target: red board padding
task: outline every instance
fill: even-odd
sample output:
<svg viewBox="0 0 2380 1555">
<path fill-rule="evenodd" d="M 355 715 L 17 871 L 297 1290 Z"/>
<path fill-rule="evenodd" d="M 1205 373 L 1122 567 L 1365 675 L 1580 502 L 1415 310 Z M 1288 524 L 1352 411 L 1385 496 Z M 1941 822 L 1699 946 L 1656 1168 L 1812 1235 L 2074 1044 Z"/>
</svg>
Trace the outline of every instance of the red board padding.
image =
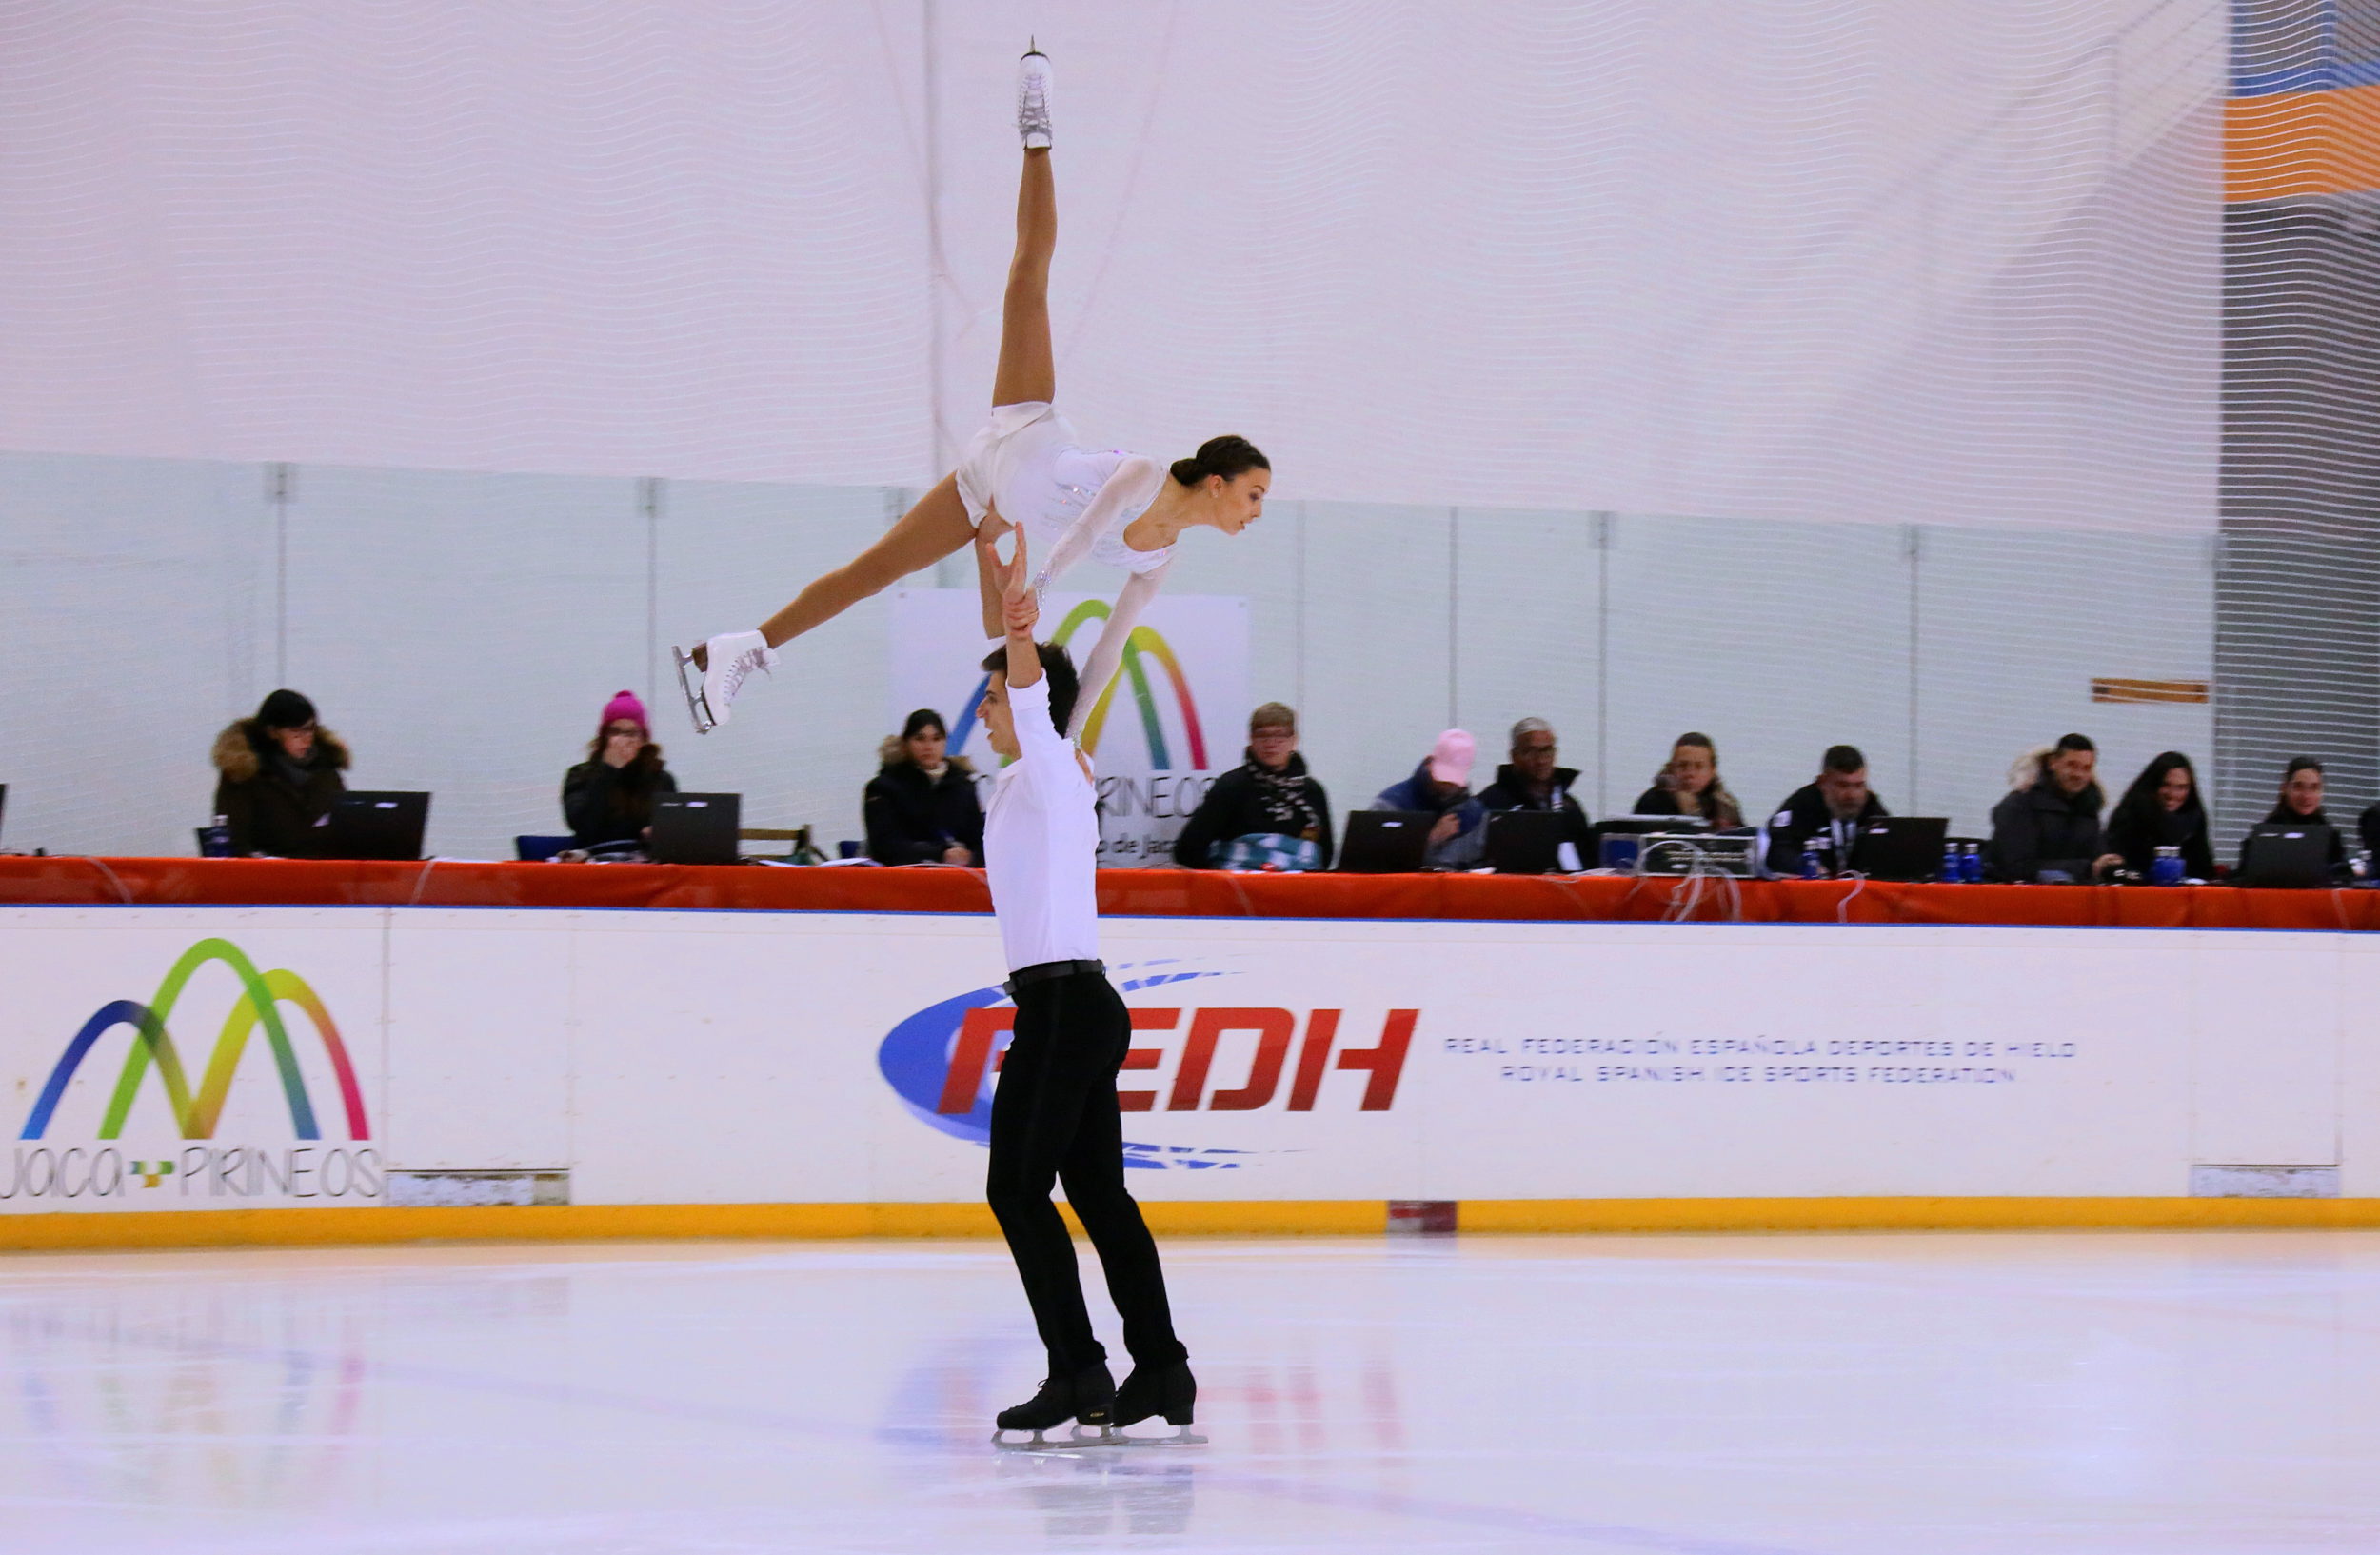
<svg viewBox="0 0 2380 1555">
<path fill-rule="evenodd" d="M 0 858 L 0 904 L 500 907 L 839 911 L 988 912 L 990 899 L 981 872 L 944 868 L 824 868 L 441 862 L 437 864 L 184 859 Z M 1733 893 L 1745 922 L 1775 922 L 2361 930 L 2380 927 L 2380 891 L 1937 885 L 1748 881 Z M 1101 908 L 1111 915 L 1372 919 L 1656 921 L 1670 913 L 1683 886 L 1670 879 L 1228 874 L 1173 869 L 1101 871 Z M 1725 887 L 1706 882 L 1689 915 L 1698 922 L 1733 917 Z"/>
</svg>

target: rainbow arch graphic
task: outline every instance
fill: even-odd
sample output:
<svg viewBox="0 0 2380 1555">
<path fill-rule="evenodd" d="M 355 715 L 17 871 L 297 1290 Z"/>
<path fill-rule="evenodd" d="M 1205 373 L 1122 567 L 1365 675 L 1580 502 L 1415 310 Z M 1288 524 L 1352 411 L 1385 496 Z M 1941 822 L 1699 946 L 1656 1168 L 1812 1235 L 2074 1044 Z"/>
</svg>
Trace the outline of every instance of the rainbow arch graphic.
<svg viewBox="0 0 2380 1555">
<path fill-rule="evenodd" d="M 1126 640 L 1117 673 L 1084 721 L 1081 747 L 1094 755 L 1119 689 L 1130 685 L 1153 768 L 1169 770 L 1175 768 L 1146 661 L 1153 660 L 1164 671 L 1174 694 L 1187 743 L 1188 771 L 1207 769 L 1206 744 L 1189 681 L 1172 647 L 1153 628 L 1138 625 Z M 1108 620 L 1112 612 L 1109 604 L 1086 599 L 1068 613 L 1050 641 L 1063 647 L 1088 622 Z M 987 689 L 989 676 L 980 677 L 950 734 L 949 749 L 962 748 L 976 725 L 976 709 Z"/>
<path fill-rule="evenodd" d="M 211 937 L 194 944 L 176 961 L 149 1001 L 113 1000 L 94 1012 L 70 1041 L 50 1074 L 19 1136 L 26 1141 L 42 1138 L 69 1083 L 99 1038 L 125 1025 L 136 1032 L 99 1130 L 99 1139 L 118 1139 L 149 1068 L 154 1065 L 184 1139 L 212 1139 L 249 1036 L 260 1024 L 266 1030 L 298 1139 L 322 1138 L 316 1112 L 279 1007 L 288 1002 L 306 1011 L 336 1074 L 351 1140 L 370 1138 L 361 1089 L 347 1051 L 326 1007 L 306 982 L 285 968 L 262 972 L 235 945 Z M 217 961 L 228 967 L 241 982 L 242 995 L 225 1021 L 195 1093 L 166 1023 L 185 987 L 199 967 Z"/>
</svg>

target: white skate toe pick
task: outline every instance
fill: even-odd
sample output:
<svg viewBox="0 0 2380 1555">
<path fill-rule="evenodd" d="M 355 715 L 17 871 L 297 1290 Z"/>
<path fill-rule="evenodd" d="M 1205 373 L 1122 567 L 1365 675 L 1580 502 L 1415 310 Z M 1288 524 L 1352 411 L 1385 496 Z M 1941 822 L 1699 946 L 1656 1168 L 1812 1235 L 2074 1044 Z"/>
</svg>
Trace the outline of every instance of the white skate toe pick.
<svg viewBox="0 0 2380 1555">
<path fill-rule="evenodd" d="M 731 705 L 744 683 L 755 670 L 771 670 L 778 658 L 758 630 L 722 634 L 708 639 L 704 646 L 705 664 L 698 685 L 690 682 L 686 673 L 692 665 L 691 655 L 681 652 L 677 654 L 681 680 L 697 730 L 703 734 L 729 721 Z"/>
<path fill-rule="evenodd" d="M 1046 149 L 1052 145 L 1050 103 L 1051 93 L 1051 71 L 1049 58 L 1032 46 L 1019 62 L 1017 124 L 1023 147 L 1028 150 Z"/>
</svg>

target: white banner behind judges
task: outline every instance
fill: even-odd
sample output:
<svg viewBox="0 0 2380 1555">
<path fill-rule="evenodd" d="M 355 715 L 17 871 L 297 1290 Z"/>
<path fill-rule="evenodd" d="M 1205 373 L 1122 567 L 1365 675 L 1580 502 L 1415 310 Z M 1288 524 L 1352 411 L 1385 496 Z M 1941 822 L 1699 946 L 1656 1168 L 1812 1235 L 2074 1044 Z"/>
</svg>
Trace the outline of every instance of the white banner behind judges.
<svg viewBox="0 0 2380 1555">
<path fill-rule="evenodd" d="M 1126 867 L 1170 856 L 1172 841 L 1216 774 L 1240 765 L 1250 697 L 1248 603 L 1240 597 L 1160 594 L 1143 614 L 1104 701 L 1084 729 L 1084 745 L 1094 757 L 1101 804 L 1102 863 Z M 979 667 L 992 646 L 983 635 L 980 597 L 971 589 L 902 589 L 894 592 L 889 728 L 898 729 L 912 709 L 932 708 L 948 721 L 952 752 L 971 759 L 982 783 L 1000 768 L 974 710 L 987 678 Z M 1043 599 L 1041 635 L 1065 645 L 1079 667 L 1085 665 L 1108 616 L 1105 596 L 1052 592 Z"/>
<path fill-rule="evenodd" d="M 2181 1195 L 2208 1166 L 2331 1168 L 2300 1179 L 2351 1197 L 2380 1193 L 2380 939 L 2362 935 L 1882 927 L 1137 919 L 1104 923 L 1105 955 L 1134 1014 L 1136 1054 L 1121 1078 L 1131 1186 L 1150 1199 L 1330 1200 L 1900 1195 Z M 961 1202 L 981 1194 L 989 1104 L 1011 1015 L 988 917 L 740 912 L 28 907 L 0 909 L 0 1211 L 366 1206 L 447 1174 L 544 1174 L 555 1193 L 587 1204 Z"/>
</svg>

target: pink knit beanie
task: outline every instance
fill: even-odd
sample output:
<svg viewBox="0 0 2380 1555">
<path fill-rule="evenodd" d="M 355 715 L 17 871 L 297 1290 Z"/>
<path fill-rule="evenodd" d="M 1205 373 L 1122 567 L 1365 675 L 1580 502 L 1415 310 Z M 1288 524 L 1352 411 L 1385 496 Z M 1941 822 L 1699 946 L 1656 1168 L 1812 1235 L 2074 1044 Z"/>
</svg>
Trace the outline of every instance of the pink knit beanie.
<svg viewBox="0 0 2380 1555">
<path fill-rule="evenodd" d="M 602 727 L 606 728 L 614 721 L 625 719 L 633 721 L 649 735 L 649 726 L 645 706 L 632 691 L 622 689 L 605 707 L 602 718 Z"/>
</svg>

